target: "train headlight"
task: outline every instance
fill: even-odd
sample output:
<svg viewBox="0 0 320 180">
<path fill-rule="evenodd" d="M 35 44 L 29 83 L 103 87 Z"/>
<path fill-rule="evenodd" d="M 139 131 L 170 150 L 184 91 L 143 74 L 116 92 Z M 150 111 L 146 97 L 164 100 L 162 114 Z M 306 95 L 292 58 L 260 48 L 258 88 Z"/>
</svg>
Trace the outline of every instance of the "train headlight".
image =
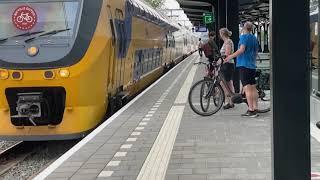
<svg viewBox="0 0 320 180">
<path fill-rule="evenodd" d="M 27 51 L 28 55 L 32 57 L 37 55 L 39 51 L 39 48 L 38 48 L 34 46 L 30 47 L 27 49 Z"/>
<path fill-rule="evenodd" d="M 59 71 L 59 73 L 60 77 L 65 78 L 69 77 L 70 75 L 70 74 L 69 70 L 65 69 L 63 69 Z"/>
<path fill-rule="evenodd" d="M 0 79 L 3 80 L 7 79 L 9 76 L 9 72 L 6 70 L 0 70 Z"/>
</svg>

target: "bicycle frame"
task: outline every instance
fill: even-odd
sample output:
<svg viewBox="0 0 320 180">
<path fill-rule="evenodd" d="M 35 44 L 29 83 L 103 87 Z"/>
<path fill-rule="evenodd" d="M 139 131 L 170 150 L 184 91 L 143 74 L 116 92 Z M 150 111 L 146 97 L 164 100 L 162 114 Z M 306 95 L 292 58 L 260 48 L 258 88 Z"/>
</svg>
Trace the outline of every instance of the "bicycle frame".
<svg viewBox="0 0 320 180">
<path fill-rule="evenodd" d="M 237 95 L 237 93 L 233 92 L 227 84 L 227 82 L 224 77 L 224 76 L 220 70 L 223 63 L 222 64 L 223 60 L 220 56 L 216 62 L 211 62 L 207 64 L 206 65 L 207 69 L 205 70 L 207 71 L 206 78 L 214 79 L 215 83 L 218 83 L 223 86 L 223 89 L 226 90 L 230 98 Z M 243 96 L 242 98 L 245 103 L 247 103 L 246 100 L 244 89 L 242 86 L 241 91 L 241 93 L 239 93 Z M 258 92 L 259 98 L 263 98 L 261 97 L 262 93 L 262 90 L 256 86 Z M 212 93 L 213 89 L 211 88 L 210 87 L 209 92 Z M 210 66 L 214 68 L 211 71 Z M 218 61 L 221 61 L 219 65 Z"/>
</svg>

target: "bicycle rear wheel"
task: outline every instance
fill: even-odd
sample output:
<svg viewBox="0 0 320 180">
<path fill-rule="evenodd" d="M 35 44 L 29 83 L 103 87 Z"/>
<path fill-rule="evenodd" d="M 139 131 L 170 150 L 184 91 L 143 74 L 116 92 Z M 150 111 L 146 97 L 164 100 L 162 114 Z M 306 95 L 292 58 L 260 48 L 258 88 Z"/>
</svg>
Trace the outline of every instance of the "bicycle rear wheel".
<svg viewBox="0 0 320 180">
<path fill-rule="evenodd" d="M 209 116 L 214 114 L 220 110 L 222 106 L 225 99 L 224 93 L 222 87 L 218 84 L 213 81 L 213 80 L 206 79 L 204 80 L 199 81 L 191 87 L 188 98 L 190 107 L 196 113 L 202 116 Z"/>
<path fill-rule="evenodd" d="M 258 108 L 258 113 L 266 113 L 270 111 L 271 111 L 271 94 L 270 90 L 259 90 Z"/>
</svg>

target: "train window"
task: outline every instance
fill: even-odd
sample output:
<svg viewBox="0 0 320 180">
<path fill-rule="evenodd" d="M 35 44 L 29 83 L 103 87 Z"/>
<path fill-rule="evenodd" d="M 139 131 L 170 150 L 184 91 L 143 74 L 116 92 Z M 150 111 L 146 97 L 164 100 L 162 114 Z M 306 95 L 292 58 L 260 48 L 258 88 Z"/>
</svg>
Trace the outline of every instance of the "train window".
<svg viewBox="0 0 320 180">
<path fill-rule="evenodd" d="M 146 63 L 145 50 L 142 50 L 141 53 L 141 61 L 142 59 L 141 66 L 141 74 L 144 74 L 146 70 L 146 65 L 145 67 Z"/>
<path fill-rule="evenodd" d="M 144 61 L 144 73 L 145 75 L 148 71 L 148 65 L 149 57 L 148 50 L 145 50 L 144 53 L 144 58 L 145 56 Z"/>
<path fill-rule="evenodd" d="M 168 48 L 168 43 L 169 45 L 168 40 L 168 35 L 166 35 L 165 38 L 166 44 L 166 48 Z"/>
<path fill-rule="evenodd" d="M 140 11 L 139 5 L 138 5 L 135 1 L 133 5 L 134 7 L 134 12 L 133 10 L 134 16 L 135 16 L 139 15 Z"/>
<path fill-rule="evenodd" d="M 164 60 L 163 55 L 163 49 L 160 49 L 160 64 L 161 66 Z"/>
<path fill-rule="evenodd" d="M 155 69 L 157 66 L 157 62 L 156 53 L 156 49 L 153 49 L 152 53 L 152 57 L 153 61 L 152 60 L 153 64 L 153 68 L 151 69 Z"/>
<path fill-rule="evenodd" d="M 148 54 L 149 54 L 148 70 L 149 73 L 153 68 L 153 49 L 150 49 Z"/>
<path fill-rule="evenodd" d="M 157 51 L 157 66 L 158 68 L 161 64 L 161 60 L 160 55 L 161 50 L 159 48 Z"/>
<path fill-rule="evenodd" d="M 144 8 L 145 7 L 140 7 L 141 9 L 141 14 L 144 19 L 146 16 L 146 12 Z"/>
<path fill-rule="evenodd" d="M 126 5 L 127 9 L 127 12 L 131 15 L 133 15 L 134 9 L 133 2 L 130 0 L 128 1 L 127 2 L 127 7 Z"/>
<path fill-rule="evenodd" d="M 173 45 L 171 46 L 175 48 L 175 37 L 173 35 L 172 39 Z"/>
<path fill-rule="evenodd" d="M 148 72 L 150 72 L 153 68 L 153 49 L 150 49 L 148 54 L 149 54 L 148 68 Z"/>
<path fill-rule="evenodd" d="M 135 81 L 139 79 L 139 72 L 140 68 L 139 65 L 140 55 L 140 51 L 136 51 L 135 54 L 134 68 L 133 79 Z"/>
</svg>

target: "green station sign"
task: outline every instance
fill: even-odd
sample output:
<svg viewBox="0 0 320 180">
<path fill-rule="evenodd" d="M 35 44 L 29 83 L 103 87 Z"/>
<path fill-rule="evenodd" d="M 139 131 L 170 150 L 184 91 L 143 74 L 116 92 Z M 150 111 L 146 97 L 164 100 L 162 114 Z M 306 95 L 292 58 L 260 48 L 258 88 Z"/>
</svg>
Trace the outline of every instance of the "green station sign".
<svg viewBox="0 0 320 180">
<path fill-rule="evenodd" d="M 215 18 L 213 13 L 211 12 L 209 13 L 204 13 L 203 16 L 203 20 L 204 24 L 211 24 L 215 22 Z"/>
</svg>

